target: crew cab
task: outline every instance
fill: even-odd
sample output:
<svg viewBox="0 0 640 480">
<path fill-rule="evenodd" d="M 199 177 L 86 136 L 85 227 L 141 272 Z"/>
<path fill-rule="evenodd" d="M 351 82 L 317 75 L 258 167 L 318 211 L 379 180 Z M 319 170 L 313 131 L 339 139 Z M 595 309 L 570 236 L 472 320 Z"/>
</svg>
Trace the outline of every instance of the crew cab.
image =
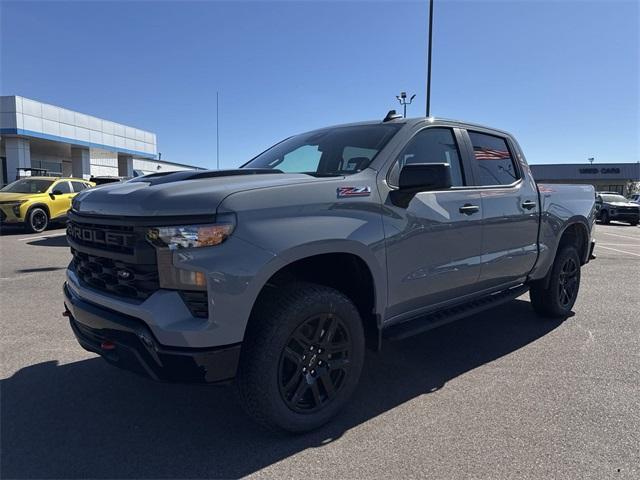
<svg viewBox="0 0 640 480">
<path fill-rule="evenodd" d="M 211 383 L 235 381 L 245 410 L 265 426 L 300 433 L 327 423 L 347 402 L 359 383 L 366 348 L 379 349 L 389 340 L 404 338 L 508 301 L 529 291 L 533 308 L 543 317 L 569 317 L 578 294 L 582 266 L 592 259 L 595 193 L 592 186 L 536 185 L 516 138 L 506 132 L 474 124 L 434 118 L 403 119 L 391 114 L 383 120 L 331 127 L 289 137 L 235 170 L 162 172 L 80 193 L 73 201 L 67 233 L 72 255 L 64 288 L 65 314 L 80 345 L 118 366 L 161 381 Z"/>
</svg>

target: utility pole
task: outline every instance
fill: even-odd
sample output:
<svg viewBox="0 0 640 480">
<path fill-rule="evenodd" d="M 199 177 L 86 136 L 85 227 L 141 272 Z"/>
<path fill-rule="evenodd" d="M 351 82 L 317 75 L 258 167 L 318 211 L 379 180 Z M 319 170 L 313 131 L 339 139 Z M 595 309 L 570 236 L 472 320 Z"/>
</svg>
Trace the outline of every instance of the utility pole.
<svg viewBox="0 0 640 480">
<path fill-rule="evenodd" d="M 428 46 L 427 73 L 426 98 L 426 116 L 430 117 L 431 110 L 430 106 L 431 90 L 431 75 L 432 53 L 433 22 L 433 0 L 429 0 L 429 23 Z"/>
<path fill-rule="evenodd" d="M 220 168 L 219 159 L 219 93 L 217 90 L 216 95 L 216 162 L 217 170 L 221 169 Z"/>
<path fill-rule="evenodd" d="M 407 94 L 404 90 L 400 93 L 401 94 L 396 96 L 396 97 L 399 102 L 403 107 L 403 117 L 406 118 L 407 110 L 407 105 L 411 104 L 416 95 L 414 94 L 411 96 L 409 100 L 407 100 Z"/>
</svg>

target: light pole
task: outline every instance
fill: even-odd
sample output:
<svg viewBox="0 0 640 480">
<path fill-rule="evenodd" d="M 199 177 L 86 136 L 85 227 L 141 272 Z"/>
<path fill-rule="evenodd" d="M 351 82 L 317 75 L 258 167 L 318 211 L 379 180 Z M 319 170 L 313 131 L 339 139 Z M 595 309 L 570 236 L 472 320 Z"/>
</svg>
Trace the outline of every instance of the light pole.
<svg viewBox="0 0 640 480">
<path fill-rule="evenodd" d="M 595 159 L 594 157 L 589 157 L 588 160 L 590 163 L 590 164 L 594 164 L 593 163 Z"/>
<path fill-rule="evenodd" d="M 427 70 L 426 101 L 426 116 L 430 118 L 430 106 L 431 84 L 432 43 L 433 31 L 433 0 L 429 0 L 429 25 L 428 48 Z"/>
<path fill-rule="evenodd" d="M 396 97 L 399 102 L 403 107 L 403 117 L 406 118 L 407 109 L 407 105 L 411 104 L 416 95 L 414 93 L 407 101 L 407 93 L 403 91 L 400 93 L 401 94 L 396 96 Z"/>
</svg>

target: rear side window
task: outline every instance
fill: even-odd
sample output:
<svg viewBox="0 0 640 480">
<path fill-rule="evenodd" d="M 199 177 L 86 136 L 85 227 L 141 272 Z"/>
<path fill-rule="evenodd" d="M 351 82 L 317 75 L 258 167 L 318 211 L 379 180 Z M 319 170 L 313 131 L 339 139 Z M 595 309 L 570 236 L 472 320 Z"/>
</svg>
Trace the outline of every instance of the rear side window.
<svg viewBox="0 0 640 480">
<path fill-rule="evenodd" d="M 441 128 L 433 127 L 421 130 L 411 139 L 400 155 L 399 160 L 400 168 L 406 164 L 417 163 L 444 163 L 450 165 L 451 169 L 452 186 L 463 186 L 464 182 L 459 153 L 457 144 L 452 130 L 448 128 Z"/>
<path fill-rule="evenodd" d="M 470 131 L 468 133 L 472 143 L 474 156 L 478 166 L 479 177 L 478 182 L 479 185 L 508 185 L 514 183 L 519 177 L 511 154 L 509 148 L 505 139 L 501 137 Z"/>
<path fill-rule="evenodd" d="M 79 192 L 87 188 L 87 186 L 85 183 L 76 181 L 72 181 L 71 183 L 73 187 L 74 192 Z"/>
</svg>

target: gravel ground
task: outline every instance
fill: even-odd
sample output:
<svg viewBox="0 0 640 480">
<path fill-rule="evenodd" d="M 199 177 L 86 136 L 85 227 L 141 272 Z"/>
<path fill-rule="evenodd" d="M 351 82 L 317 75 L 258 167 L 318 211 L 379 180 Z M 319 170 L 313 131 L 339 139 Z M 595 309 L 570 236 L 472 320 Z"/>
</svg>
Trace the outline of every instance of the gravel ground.
<svg viewBox="0 0 640 480">
<path fill-rule="evenodd" d="M 78 346 L 62 313 L 61 289 L 69 253 L 61 230 L 49 230 L 43 235 L 26 235 L 13 230 L 0 235 L 1 391 L 1 478 L 211 478 L 248 476 L 275 478 L 640 478 L 640 227 L 597 226 L 598 258 L 583 269 L 583 281 L 574 316 L 562 322 L 540 320 L 533 314 L 526 295 L 506 305 L 404 341 L 386 344 L 381 353 L 369 353 L 361 385 L 351 405 L 330 425 L 309 435 L 292 437 L 269 433 L 254 424 L 241 413 L 231 388 L 158 384 L 116 369 Z"/>
</svg>

